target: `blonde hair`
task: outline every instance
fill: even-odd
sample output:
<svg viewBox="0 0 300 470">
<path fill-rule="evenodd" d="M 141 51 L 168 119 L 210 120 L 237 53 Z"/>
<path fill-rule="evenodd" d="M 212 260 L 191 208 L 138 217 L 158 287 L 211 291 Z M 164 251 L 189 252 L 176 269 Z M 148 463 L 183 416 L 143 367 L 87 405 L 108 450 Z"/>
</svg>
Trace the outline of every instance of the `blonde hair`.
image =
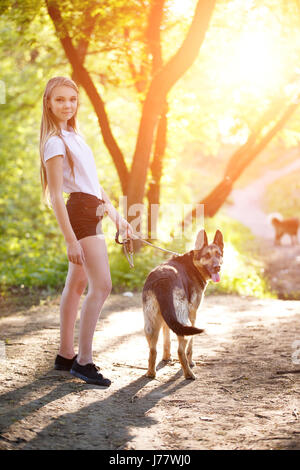
<svg viewBox="0 0 300 470">
<path fill-rule="evenodd" d="M 64 143 L 66 151 L 66 156 L 68 160 L 74 180 L 75 180 L 74 167 L 74 161 L 72 155 L 72 153 L 66 144 L 62 135 L 61 130 L 56 118 L 50 108 L 48 102 L 51 96 L 53 89 L 58 86 L 68 86 L 74 89 L 78 97 L 79 91 L 77 86 L 74 81 L 66 77 L 58 76 L 49 80 L 46 86 L 43 97 L 43 106 L 40 131 L 40 142 L 39 146 L 40 156 L 40 176 L 42 188 L 43 200 L 50 208 L 49 190 L 47 178 L 46 166 L 44 160 L 44 150 L 47 140 L 52 136 L 59 136 Z M 68 126 L 72 127 L 76 133 L 78 128 L 76 116 L 77 116 L 78 104 L 77 106 L 76 113 L 72 118 L 67 121 Z"/>
</svg>

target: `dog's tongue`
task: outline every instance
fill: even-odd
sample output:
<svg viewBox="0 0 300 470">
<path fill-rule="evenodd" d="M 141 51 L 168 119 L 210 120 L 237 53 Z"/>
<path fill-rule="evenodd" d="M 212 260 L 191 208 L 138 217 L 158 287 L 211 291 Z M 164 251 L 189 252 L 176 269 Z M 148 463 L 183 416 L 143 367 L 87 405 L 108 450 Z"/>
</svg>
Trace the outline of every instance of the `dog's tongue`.
<svg viewBox="0 0 300 470">
<path fill-rule="evenodd" d="M 220 282 L 220 277 L 219 273 L 213 273 L 212 272 L 211 277 L 214 283 L 215 282 Z"/>
</svg>

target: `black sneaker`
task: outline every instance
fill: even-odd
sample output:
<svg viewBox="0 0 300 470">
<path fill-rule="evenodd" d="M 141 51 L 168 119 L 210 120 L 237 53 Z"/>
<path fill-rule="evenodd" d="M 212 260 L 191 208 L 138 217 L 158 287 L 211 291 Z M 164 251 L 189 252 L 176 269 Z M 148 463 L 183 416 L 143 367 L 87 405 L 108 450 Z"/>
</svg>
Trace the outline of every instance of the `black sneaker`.
<svg viewBox="0 0 300 470">
<path fill-rule="evenodd" d="M 72 375 L 83 380 L 88 383 L 107 387 L 111 385 L 111 381 L 103 376 L 99 371 L 99 367 L 98 367 L 93 363 L 89 363 L 83 366 L 81 365 L 75 360 L 70 371 Z"/>
<path fill-rule="evenodd" d="M 55 360 L 54 369 L 59 370 L 66 371 L 70 371 L 70 370 L 72 367 L 74 361 L 77 357 L 77 355 L 76 355 L 71 359 L 67 359 L 61 356 L 62 355 L 57 355 Z"/>
</svg>

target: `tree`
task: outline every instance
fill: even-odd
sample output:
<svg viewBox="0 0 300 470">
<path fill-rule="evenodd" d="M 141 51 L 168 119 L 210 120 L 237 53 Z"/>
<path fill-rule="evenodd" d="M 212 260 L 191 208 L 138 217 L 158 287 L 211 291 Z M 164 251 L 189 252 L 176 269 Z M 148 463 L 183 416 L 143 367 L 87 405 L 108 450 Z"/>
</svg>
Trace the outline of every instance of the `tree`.
<svg viewBox="0 0 300 470">
<path fill-rule="evenodd" d="M 230 158 L 225 171 L 224 177 L 220 183 L 205 197 L 198 202 L 198 204 L 204 204 L 204 217 L 213 217 L 224 203 L 231 192 L 234 182 L 238 179 L 248 166 L 268 144 L 272 139 L 284 126 L 299 106 L 299 96 L 289 104 L 282 113 L 282 108 L 285 104 L 283 100 L 272 104 L 265 114 L 258 122 L 244 145 L 239 148 Z M 196 215 L 196 209 L 193 209 L 181 223 L 182 227 L 186 227 Z M 268 125 L 270 128 L 263 136 L 263 131 Z M 274 116 L 277 116 L 277 120 L 270 127 L 270 123 L 274 120 Z"/>
<path fill-rule="evenodd" d="M 230 78 L 227 95 L 223 92 L 222 99 L 228 99 L 227 108 L 230 114 L 236 117 L 236 129 L 232 130 L 238 134 L 239 128 L 244 128 L 248 134 L 246 142 L 236 149 L 229 158 L 221 181 L 203 197 L 199 198 L 197 204 L 204 204 L 205 217 L 213 217 L 224 203 L 232 190 L 233 185 L 250 164 L 267 146 L 272 139 L 283 130 L 287 123 L 298 108 L 299 96 L 291 98 L 287 90 L 290 86 L 299 95 L 299 71 L 296 67 L 299 53 L 299 18 L 300 13 L 299 2 L 293 2 L 289 4 L 279 1 L 268 2 L 256 2 L 252 9 L 251 14 L 247 14 L 247 25 L 244 29 L 251 32 L 251 16 L 255 23 L 263 22 L 265 32 L 269 30 L 274 34 L 265 37 L 260 33 L 253 39 L 257 41 L 256 53 L 264 47 L 264 41 L 269 40 L 273 47 L 276 41 L 276 47 L 272 50 L 275 67 L 269 70 L 270 76 L 262 84 L 260 93 L 256 92 L 260 100 L 251 97 L 251 88 L 255 91 L 255 75 L 252 76 L 255 63 L 249 56 L 253 50 L 253 44 L 245 43 L 246 48 L 239 57 L 250 75 L 244 84 L 239 75 L 240 70 L 231 70 L 228 56 L 224 55 L 224 61 L 227 61 L 228 73 L 218 64 L 214 73 L 222 73 L 222 79 L 225 83 L 224 89 L 227 85 L 227 78 Z M 241 94 L 245 91 L 249 94 L 249 105 L 240 99 L 236 106 L 232 99 L 234 93 Z M 196 214 L 196 207 L 181 223 L 182 227 L 188 225 Z M 231 41 L 230 45 L 234 54 L 235 33 L 230 40 L 224 36 L 225 40 Z M 213 73 L 210 65 L 207 61 L 203 68 Z M 296 127 L 297 119 L 291 124 L 291 128 Z M 264 70 L 260 71 L 258 66 L 258 73 L 263 77 Z M 222 62 L 222 54 L 220 50 L 220 62 Z M 262 59 L 258 64 L 263 67 Z M 218 86 L 214 81 L 214 86 L 217 90 Z M 255 18 L 255 7 L 258 14 Z M 221 20 L 218 16 L 215 23 Z M 261 57 L 266 60 L 267 54 Z"/>
<path fill-rule="evenodd" d="M 164 4 L 163 0 L 154 0 L 151 5 L 149 19 L 159 19 L 154 23 L 156 27 L 148 26 L 148 41 L 149 47 L 153 52 L 153 73 L 145 95 L 132 163 L 130 170 L 126 166 L 123 155 L 111 130 L 104 103 L 88 71 L 83 62 L 88 46 L 88 36 L 84 35 L 84 45 L 78 43 L 74 46 L 74 38 L 68 28 L 68 23 L 64 19 L 58 2 L 54 0 L 46 0 L 47 9 L 66 55 L 72 67 L 76 78 L 89 97 L 98 118 L 104 141 L 112 157 L 118 173 L 124 195 L 128 198 L 127 202 L 129 209 L 135 204 L 142 204 L 144 196 L 148 170 L 155 132 L 160 115 L 165 114 L 167 94 L 173 86 L 192 64 L 196 58 L 205 36 L 214 7 L 215 0 L 199 1 L 196 7 L 195 14 L 185 39 L 173 57 L 163 66 L 159 46 L 159 32 L 160 20 Z M 97 10 L 87 10 L 84 31 L 90 34 L 96 25 Z M 157 171 L 158 179 L 160 172 L 160 159 L 161 151 L 158 144 L 152 167 L 153 172 Z M 160 131 L 165 127 L 165 120 L 162 115 Z M 159 136 L 165 131 L 157 133 L 158 141 L 163 141 Z M 128 220 L 133 219 L 134 215 L 129 213 Z"/>
<path fill-rule="evenodd" d="M 179 106 L 179 112 L 189 124 L 189 136 L 207 146 L 221 147 L 223 142 L 218 133 L 218 122 L 223 114 L 233 117 L 234 125 L 231 131 L 233 135 L 241 129 L 248 133 L 248 142 L 235 152 L 232 160 L 237 167 L 243 162 L 243 170 L 254 149 L 263 148 L 259 140 L 273 125 L 276 130 L 277 111 L 266 120 L 267 109 L 272 101 L 276 102 L 281 92 L 283 104 L 286 100 L 280 89 L 287 81 L 265 80 L 264 86 L 258 94 L 252 79 L 251 63 L 245 66 L 251 77 L 244 83 L 239 74 L 232 73 L 227 65 L 230 54 L 234 53 L 244 30 L 248 30 L 251 22 L 274 32 L 271 43 L 278 37 L 285 46 L 277 51 L 284 69 L 289 70 L 298 60 L 300 51 L 290 45 L 297 42 L 295 35 L 295 12 L 281 0 L 257 1 L 250 8 L 248 2 L 219 0 L 211 22 L 210 16 L 214 7 L 212 2 L 198 2 L 193 19 L 189 24 L 180 18 L 180 25 L 184 24 L 185 38 L 177 51 L 178 38 L 166 47 L 166 31 L 175 29 L 168 15 L 171 2 L 164 0 L 143 1 L 105 0 L 96 5 L 86 0 L 65 0 L 61 2 L 36 0 L 32 2 L 26 0 L 16 8 L 19 23 L 24 24 L 30 20 L 31 8 L 40 15 L 41 5 L 46 5 L 48 14 L 55 26 L 57 35 L 67 58 L 73 69 L 73 76 L 85 89 L 94 108 L 101 128 L 104 141 L 113 159 L 123 192 L 128 198 L 128 206 L 135 202 L 142 203 L 146 189 L 149 205 L 160 202 L 160 180 L 165 163 L 163 159 L 167 140 L 167 120 L 176 126 L 173 103 L 175 88 L 177 96 L 192 88 L 199 113 L 188 113 L 183 102 Z M 102 86 L 105 82 L 115 85 L 115 90 L 129 88 L 136 89 L 141 113 L 132 161 L 124 153 L 120 139 L 116 139 Z M 217 186 L 216 191 L 210 189 L 208 196 L 199 195 L 199 200 L 212 205 L 206 214 L 214 214 L 213 207 L 221 197 L 223 189 L 228 191 L 229 174 L 227 170 L 221 186 Z M 210 20 L 210 27 L 199 60 L 195 60 Z M 176 148 L 176 165 L 182 170 L 185 163 L 179 161 L 179 153 Z M 191 85 L 187 79 L 192 70 L 195 80 Z M 245 50 L 240 49 L 244 56 L 248 57 L 249 40 Z M 233 99 L 236 91 L 242 96 L 238 103 Z M 283 22 L 283 13 L 287 15 L 288 21 Z M 119 75 L 113 68 L 117 62 Z M 282 60 L 282 56 L 289 57 L 289 61 Z M 199 21 L 201 11 L 205 13 Z M 196 32 L 196 24 L 201 25 Z M 255 146 L 251 146 L 255 137 Z M 207 160 L 211 157 L 207 151 Z"/>
</svg>

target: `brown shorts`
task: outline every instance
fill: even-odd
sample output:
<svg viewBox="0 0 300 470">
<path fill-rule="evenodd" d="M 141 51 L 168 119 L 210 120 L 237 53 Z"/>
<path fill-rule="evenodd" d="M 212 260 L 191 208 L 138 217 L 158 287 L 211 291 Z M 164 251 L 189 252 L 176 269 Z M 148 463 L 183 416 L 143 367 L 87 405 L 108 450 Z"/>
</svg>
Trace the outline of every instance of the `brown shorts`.
<svg viewBox="0 0 300 470">
<path fill-rule="evenodd" d="M 105 202 L 93 195 L 81 192 L 74 192 L 69 195 L 66 206 L 72 228 L 78 241 L 79 240 L 87 236 L 103 234 L 102 227 L 102 223 L 105 207 Z"/>
</svg>

